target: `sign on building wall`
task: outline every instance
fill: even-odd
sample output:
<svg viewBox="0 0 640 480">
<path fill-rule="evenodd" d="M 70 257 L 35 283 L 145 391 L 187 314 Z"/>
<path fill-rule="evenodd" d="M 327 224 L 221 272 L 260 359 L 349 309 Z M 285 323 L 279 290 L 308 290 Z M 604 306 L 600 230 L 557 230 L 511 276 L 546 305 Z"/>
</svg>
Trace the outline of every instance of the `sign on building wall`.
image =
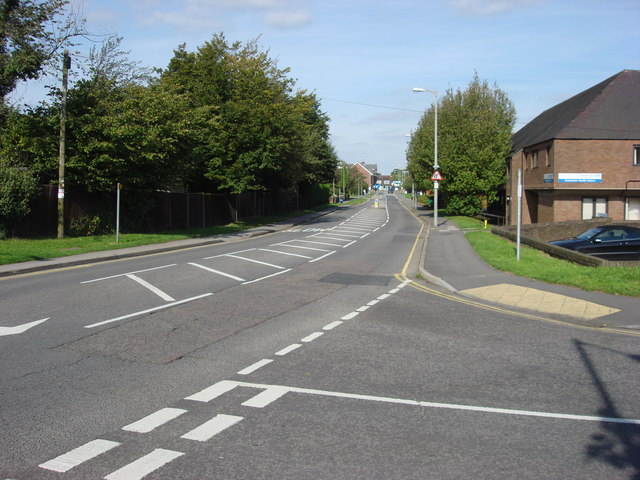
<svg viewBox="0 0 640 480">
<path fill-rule="evenodd" d="M 544 174 L 544 183 L 553 183 L 554 179 L 554 174 L 552 173 L 546 173 L 548 174 Z"/>
<path fill-rule="evenodd" d="M 558 173 L 558 182 L 563 183 L 602 183 L 602 173 Z"/>
</svg>

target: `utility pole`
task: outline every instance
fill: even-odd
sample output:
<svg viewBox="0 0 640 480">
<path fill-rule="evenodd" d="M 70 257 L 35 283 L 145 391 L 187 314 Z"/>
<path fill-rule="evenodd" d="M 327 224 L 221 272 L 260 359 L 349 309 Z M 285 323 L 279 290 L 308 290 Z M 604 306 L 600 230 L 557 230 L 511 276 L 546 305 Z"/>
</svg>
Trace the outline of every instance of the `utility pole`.
<svg viewBox="0 0 640 480">
<path fill-rule="evenodd" d="M 59 174 L 58 199 L 58 223 L 57 238 L 64 238 L 64 223 L 65 219 L 64 215 L 65 181 L 65 159 L 66 137 L 66 107 L 67 95 L 68 71 L 71 65 L 71 61 L 68 50 L 65 50 L 63 56 L 63 72 L 62 87 L 61 110 L 59 149 Z"/>
</svg>

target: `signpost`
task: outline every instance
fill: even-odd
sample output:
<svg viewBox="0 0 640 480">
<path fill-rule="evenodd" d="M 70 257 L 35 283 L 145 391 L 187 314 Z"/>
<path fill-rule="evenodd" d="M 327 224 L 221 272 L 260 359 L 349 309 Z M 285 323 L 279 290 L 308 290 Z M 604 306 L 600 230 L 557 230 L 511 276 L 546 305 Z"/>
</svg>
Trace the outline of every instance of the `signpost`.
<svg viewBox="0 0 640 480">
<path fill-rule="evenodd" d="M 434 183 L 434 226 L 437 230 L 438 226 L 438 195 L 439 181 L 443 180 L 441 173 L 436 169 L 432 175 L 431 179 Z"/>
</svg>

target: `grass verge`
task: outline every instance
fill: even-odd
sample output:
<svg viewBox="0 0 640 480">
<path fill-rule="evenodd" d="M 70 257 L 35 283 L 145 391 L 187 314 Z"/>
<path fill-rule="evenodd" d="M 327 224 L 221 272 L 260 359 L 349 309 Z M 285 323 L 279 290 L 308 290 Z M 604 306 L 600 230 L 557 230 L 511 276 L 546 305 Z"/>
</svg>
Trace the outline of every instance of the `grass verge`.
<svg viewBox="0 0 640 480">
<path fill-rule="evenodd" d="M 325 210 L 333 205 L 326 204 L 306 210 L 291 212 L 285 216 L 261 217 L 251 221 L 233 223 L 228 225 L 155 234 L 120 234 L 118 244 L 115 240 L 115 234 L 85 237 L 67 237 L 62 239 L 52 238 L 30 239 L 13 238 L 0 241 L 0 265 L 18 263 L 29 261 L 64 257 L 77 254 L 120 249 L 139 246 L 162 243 L 193 238 L 201 238 L 238 232 L 259 226 L 277 222 L 315 212 Z"/>
<path fill-rule="evenodd" d="M 479 256 L 494 268 L 520 276 L 555 284 L 567 285 L 590 291 L 595 291 L 618 295 L 635 296 L 640 296 L 640 270 L 636 267 L 589 267 L 575 264 L 568 261 L 552 257 L 541 251 L 521 244 L 520 260 L 516 260 L 516 244 L 507 239 L 492 234 L 488 231 L 474 231 L 466 233 L 466 238 Z"/>
</svg>

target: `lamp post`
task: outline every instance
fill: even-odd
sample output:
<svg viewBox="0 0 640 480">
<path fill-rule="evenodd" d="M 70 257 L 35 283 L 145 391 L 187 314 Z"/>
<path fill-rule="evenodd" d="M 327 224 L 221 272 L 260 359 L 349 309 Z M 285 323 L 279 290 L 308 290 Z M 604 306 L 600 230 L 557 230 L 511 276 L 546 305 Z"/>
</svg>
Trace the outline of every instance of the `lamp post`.
<svg viewBox="0 0 640 480">
<path fill-rule="evenodd" d="M 438 161 L 438 95 L 437 91 L 434 91 L 423 88 L 415 87 L 412 92 L 421 93 L 427 92 L 435 95 L 435 117 L 434 126 L 435 124 L 434 133 L 434 165 L 433 163 L 434 173 L 439 168 Z M 434 180 L 434 227 L 438 229 L 438 192 L 439 184 L 438 180 Z"/>
</svg>

